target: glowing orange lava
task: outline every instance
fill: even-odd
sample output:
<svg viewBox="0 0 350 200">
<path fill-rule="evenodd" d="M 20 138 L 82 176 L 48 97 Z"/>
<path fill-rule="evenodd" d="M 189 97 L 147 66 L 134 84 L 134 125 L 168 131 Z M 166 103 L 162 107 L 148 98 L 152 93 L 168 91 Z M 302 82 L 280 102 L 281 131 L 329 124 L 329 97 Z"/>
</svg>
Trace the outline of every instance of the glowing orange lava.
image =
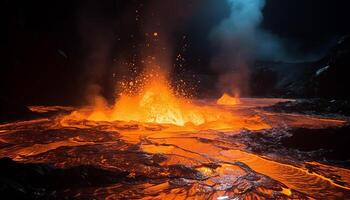
<svg viewBox="0 0 350 200">
<path fill-rule="evenodd" d="M 217 104 L 220 105 L 236 105 L 240 103 L 240 101 L 238 97 L 236 96 L 237 97 L 233 97 L 225 93 L 224 93 L 222 97 L 217 100 Z"/>
<path fill-rule="evenodd" d="M 95 107 L 95 111 L 88 117 L 89 120 L 98 121 L 113 121 L 117 120 L 122 121 L 133 121 L 149 123 L 172 124 L 182 126 L 187 123 L 191 123 L 197 125 L 204 123 L 206 120 L 202 112 L 199 112 L 199 108 L 195 106 L 188 100 L 182 97 L 176 97 L 170 86 L 164 78 L 160 76 L 156 76 L 153 80 L 150 80 L 138 94 L 133 95 L 125 94 L 121 94 L 112 109 L 108 109 L 104 106 L 99 106 Z"/>
<path fill-rule="evenodd" d="M 95 104 L 91 107 L 87 107 L 74 111 L 70 115 L 62 117 L 60 123 L 65 126 L 70 126 L 72 121 L 76 121 L 113 122 L 117 121 L 130 122 L 137 124 L 150 123 L 167 125 L 174 130 L 180 129 L 184 131 L 203 130 L 239 130 L 243 128 L 251 130 L 258 130 L 270 128 L 272 127 L 267 123 L 258 115 L 244 112 L 236 112 L 230 109 L 237 105 L 231 104 L 228 106 L 222 106 L 207 102 L 203 103 L 178 94 L 183 92 L 176 92 L 177 90 L 173 89 L 167 80 L 165 73 L 156 73 L 146 73 L 133 81 L 128 81 L 121 83 L 123 92 L 119 94 L 114 105 L 109 106 L 102 97 L 95 97 Z M 230 99 L 235 99 L 235 103 L 239 101 L 232 97 Z"/>
<path fill-rule="evenodd" d="M 169 124 L 180 126 L 198 126 L 203 124 L 216 122 L 215 127 L 220 128 L 225 128 L 232 127 L 232 113 L 221 109 L 208 106 L 201 106 L 194 103 L 188 98 L 182 96 L 176 95 L 174 91 L 166 79 L 162 73 L 155 75 L 148 75 L 144 76 L 134 83 L 144 81 L 137 93 L 128 91 L 121 93 L 113 106 L 109 107 L 102 97 L 95 97 L 95 104 L 91 110 L 84 109 L 72 113 L 68 118 L 76 120 L 82 120 L 86 119 L 92 121 L 121 121 L 146 123 Z M 135 86 L 130 82 L 122 85 Z"/>
</svg>

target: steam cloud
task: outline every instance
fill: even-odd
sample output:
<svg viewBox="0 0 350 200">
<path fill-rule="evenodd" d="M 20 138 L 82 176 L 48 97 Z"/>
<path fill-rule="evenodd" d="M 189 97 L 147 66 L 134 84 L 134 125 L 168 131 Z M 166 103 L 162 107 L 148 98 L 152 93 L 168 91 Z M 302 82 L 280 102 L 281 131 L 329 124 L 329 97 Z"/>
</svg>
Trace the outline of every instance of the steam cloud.
<svg viewBox="0 0 350 200">
<path fill-rule="evenodd" d="M 227 0 L 227 2 L 230 7 L 230 15 L 217 26 L 212 31 L 210 35 L 211 40 L 218 50 L 212 62 L 212 66 L 222 74 L 220 81 L 220 89 L 222 89 L 226 92 L 238 92 L 244 95 L 249 93 L 249 66 L 251 66 L 253 61 L 257 59 L 268 60 L 287 60 L 289 59 L 281 39 L 266 31 L 261 28 L 260 25 L 263 19 L 262 11 L 266 2 L 265 0 Z"/>
</svg>

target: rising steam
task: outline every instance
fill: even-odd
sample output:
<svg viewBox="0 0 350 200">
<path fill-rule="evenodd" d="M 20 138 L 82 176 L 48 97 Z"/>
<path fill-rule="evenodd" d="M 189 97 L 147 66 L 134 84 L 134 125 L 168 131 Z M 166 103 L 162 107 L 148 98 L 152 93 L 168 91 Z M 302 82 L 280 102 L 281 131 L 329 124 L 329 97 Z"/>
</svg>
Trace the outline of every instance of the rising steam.
<svg viewBox="0 0 350 200">
<path fill-rule="evenodd" d="M 230 92 L 247 94 L 249 91 L 249 86 L 247 85 L 249 81 L 249 68 L 256 59 L 271 60 L 287 60 L 288 58 L 282 41 L 277 37 L 261 28 L 260 25 L 263 19 L 262 11 L 265 5 L 265 0 L 227 0 L 227 2 L 230 7 L 230 12 L 229 16 L 213 29 L 210 35 L 210 38 L 215 46 L 217 47 L 218 51 L 212 62 L 212 66 L 222 74 L 223 74 L 220 80 L 220 88 L 226 92 Z"/>
</svg>

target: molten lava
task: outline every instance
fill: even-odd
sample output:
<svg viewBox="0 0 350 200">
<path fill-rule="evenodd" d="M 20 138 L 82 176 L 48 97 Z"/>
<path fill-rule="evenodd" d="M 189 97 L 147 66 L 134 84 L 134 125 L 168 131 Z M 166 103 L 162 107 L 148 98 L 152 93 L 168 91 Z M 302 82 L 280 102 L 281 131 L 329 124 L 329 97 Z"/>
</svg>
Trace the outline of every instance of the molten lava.
<svg viewBox="0 0 350 200">
<path fill-rule="evenodd" d="M 47 189 L 35 185 L 33 190 L 31 179 L 24 187 L 43 198 L 54 194 L 85 199 L 233 199 L 350 199 L 350 170 L 331 165 L 326 161 L 320 164 L 318 159 L 326 160 L 322 155 L 319 159 L 318 154 L 325 151 L 321 149 L 309 153 L 282 147 L 282 140 L 290 138 L 296 128 L 308 129 L 333 128 L 347 124 L 348 120 L 328 118 L 299 114 L 291 114 L 266 111 L 258 108 L 284 101 L 280 99 L 252 99 L 242 98 L 240 104 L 233 106 L 221 106 L 209 100 L 191 101 L 179 96 L 162 78 L 157 77 L 143 86 L 138 92 L 122 93 L 114 105 L 110 107 L 102 97 L 96 97 L 95 106 L 78 109 L 67 116 L 62 115 L 72 108 L 58 106 L 52 107 L 35 106 L 31 109 L 38 113 L 44 113 L 40 119 L 0 124 L 0 157 L 8 157 L 18 162 L 21 167 L 13 167 L 13 163 L 7 166 L 14 169 L 13 173 L 21 176 L 13 176 L 15 180 L 20 177 L 32 177 L 37 174 L 40 180 L 49 180 Z M 7 181 L 11 187 L 18 182 Z M 55 183 L 65 181 L 64 187 Z M 72 181 L 72 177 L 78 177 L 78 182 Z M 55 114 L 51 117 L 46 118 L 50 112 Z M 23 176 L 26 172 L 29 167 L 29 174 Z M 130 85 L 139 84 L 134 81 Z"/>
<path fill-rule="evenodd" d="M 187 123 L 191 123 L 197 125 L 204 123 L 206 119 L 203 112 L 201 112 L 199 108 L 193 105 L 190 101 L 183 97 L 176 97 L 170 86 L 164 78 L 157 76 L 158 77 L 146 84 L 140 92 L 137 95 L 121 94 L 112 109 L 101 108 L 101 106 L 97 106 L 92 114 L 88 118 L 89 120 L 98 121 L 134 121 L 148 123 L 171 124 L 182 126 Z"/>
<path fill-rule="evenodd" d="M 217 129 L 224 128 L 228 128 L 233 126 L 234 117 L 232 113 L 217 107 L 207 106 L 201 106 L 196 104 L 188 98 L 178 95 L 165 78 L 161 73 L 156 75 L 146 75 L 134 82 L 141 83 L 141 85 L 135 85 L 133 81 L 122 85 L 127 86 L 121 94 L 119 94 L 117 100 L 113 106 L 110 108 L 102 97 L 95 97 L 95 104 L 92 109 L 83 109 L 74 112 L 69 116 L 64 119 L 99 121 L 120 121 L 146 123 L 169 124 L 180 126 L 197 126 L 209 123 Z M 139 87 L 138 92 L 132 92 L 133 90 L 129 87 Z"/>
<path fill-rule="evenodd" d="M 256 113 L 250 113 L 232 110 L 239 101 L 238 98 L 234 98 L 227 95 L 223 95 L 225 106 L 218 105 L 209 101 L 203 102 L 194 100 L 179 94 L 183 94 L 183 88 L 179 93 L 170 85 L 164 73 L 145 73 L 136 80 L 121 83 L 122 90 L 113 106 L 109 106 L 102 97 L 95 97 L 95 104 L 91 107 L 87 107 L 74 111 L 70 115 L 62 117 L 60 121 L 61 125 L 66 126 L 71 126 L 77 122 L 87 121 L 94 122 L 114 122 L 121 121 L 133 124 L 139 124 L 150 123 L 167 125 L 174 130 L 191 131 L 210 130 L 231 131 L 244 129 L 255 130 L 269 129 L 272 126 Z"/>
<path fill-rule="evenodd" d="M 238 97 L 233 97 L 225 93 L 224 93 L 222 97 L 217 100 L 217 104 L 220 105 L 236 105 L 240 103 L 240 101 Z"/>
</svg>

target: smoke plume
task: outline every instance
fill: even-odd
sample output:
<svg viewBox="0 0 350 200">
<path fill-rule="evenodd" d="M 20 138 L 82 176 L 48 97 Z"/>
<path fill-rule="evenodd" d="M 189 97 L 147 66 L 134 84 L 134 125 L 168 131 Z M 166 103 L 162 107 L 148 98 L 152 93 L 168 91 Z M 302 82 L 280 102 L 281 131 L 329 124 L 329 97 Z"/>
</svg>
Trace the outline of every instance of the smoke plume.
<svg viewBox="0 0 350 200">
<path fill-rule="evenodd" d="M 214 45 L 217 49 L 217 53 L 214 57 L 212 64 L 213 68 L 223 75 L 221 76 L 219 85 L 221 90 L 232 93 L 240 93 L 246 96 L 249 92 L 249 68 L 256 59 L 271 60 L 287 60 L 288 58 L 285 52 L 284 46 L 281 39 L 266 31 L 261 28 L 260 25 L 263 19 L 262 11 L 265 5 L 265 0 L 227 0 L 227 2 L 230 7 L 230 15 L 211 31 L 210 38 Z"/>
</svg>

